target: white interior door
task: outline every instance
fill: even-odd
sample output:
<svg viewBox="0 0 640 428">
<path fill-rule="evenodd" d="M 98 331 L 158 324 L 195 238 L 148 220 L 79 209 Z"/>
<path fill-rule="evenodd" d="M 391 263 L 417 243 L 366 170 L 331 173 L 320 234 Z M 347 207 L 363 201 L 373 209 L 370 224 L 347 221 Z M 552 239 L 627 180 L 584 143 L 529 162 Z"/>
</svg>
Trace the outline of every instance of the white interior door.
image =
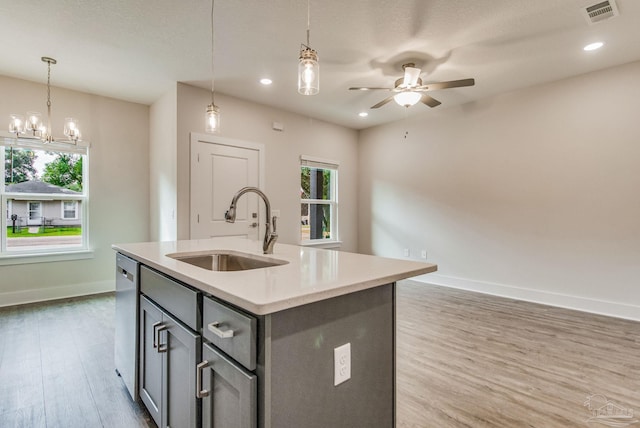
<svg viewBox="0 0 640 428">
<path fill-rule="evenodd" d="M 253 239 L 258 239 L 260 216 L 261 207 L 257 195 L 250 193 L 241 196 L 237 203 L 235 223 L 226 223 L 224 216 L 229 207 L 234 194 L 243 187 L 250 186 L 260 187 L 260 149 L 236 146 L 215 142 L 215 136 L 208 141 L 192 137 L 191 150 L 191 221 L 190 234 L 192 239 L 199 239 L 217 236 L 241 236 Z"/>
</svg>

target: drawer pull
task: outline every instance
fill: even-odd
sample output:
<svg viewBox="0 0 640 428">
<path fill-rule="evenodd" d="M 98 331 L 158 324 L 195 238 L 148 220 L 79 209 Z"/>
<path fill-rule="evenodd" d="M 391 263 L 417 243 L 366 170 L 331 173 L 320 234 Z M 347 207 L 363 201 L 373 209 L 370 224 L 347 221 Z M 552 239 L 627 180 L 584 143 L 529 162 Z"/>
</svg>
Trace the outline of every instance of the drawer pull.
<svg viewBox="0 0 640 428">
<path fill-rule="evenodd" d="M 203 389 L 202 384 L 202 372 L 210 363 L 206 360 L 196 365 L 196 398 L 204 398 L 209 396 L 209 390 Z"/>
<path fill-rule="evenodd" d="M 153 348 L 159 353 L 167 352 L 167 348 L 166 344 L 160 344 L 160 332 L 167 329 L 167 326 L 162 324 L 161 322 L 157 322 L 153 324 Z"/>
<path fill-rule="evenodd" d="M 208 329 L 217 336 L 221 338 L 230 338 L 234 336 L 234 331 L 231 329 L 223 331 L 218 327 L 222 324 L 219 322 L 214 322 L 209 324 L 208 325 Z"/>
</svg>

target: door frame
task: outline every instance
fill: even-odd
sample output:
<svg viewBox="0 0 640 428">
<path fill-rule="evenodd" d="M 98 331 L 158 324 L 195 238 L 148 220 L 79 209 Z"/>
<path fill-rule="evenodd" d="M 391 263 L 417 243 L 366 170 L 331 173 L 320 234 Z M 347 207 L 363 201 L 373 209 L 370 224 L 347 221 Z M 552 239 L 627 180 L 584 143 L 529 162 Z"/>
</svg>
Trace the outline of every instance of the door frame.
<svg viewBox="0 0 640 428">
<path fill-rule="evenodd" d="M 254 150 L 258 152 L 258 188 L 266 193 L 265 166 L 265 145 L 260 143 L 223 137 L 216 135 L 191 132 L 190 137 L 189 189 L 189 236 L 191 236 L 191 231 L 194 227 L 195 217 L 193 214 L 194 210 L 192 203 L 192 175 L 191 173 L 192 167 L 197 160 L 197 152 L 196 147 L 198 143 L 205 143 L 244 149 Z M 264 226 L 260 225 L 258 232 L 258 238 L 264 234 Z M 258 210 L 264 209 L 259 203 Z"/>
</svg>

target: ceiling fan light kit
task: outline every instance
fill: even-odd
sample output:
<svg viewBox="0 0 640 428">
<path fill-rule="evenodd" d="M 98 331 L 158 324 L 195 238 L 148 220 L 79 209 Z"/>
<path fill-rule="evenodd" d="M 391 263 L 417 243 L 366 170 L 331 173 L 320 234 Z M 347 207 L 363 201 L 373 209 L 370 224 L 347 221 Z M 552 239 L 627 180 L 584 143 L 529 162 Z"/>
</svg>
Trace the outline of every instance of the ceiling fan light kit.
<svg viewBox="0 0 640 428">
<path fill-rule="evenodd" d="M 420 93 L 411 91 L 404 91 L 400 92 L 393 96 L 395 102 L 399 105 L 407 108 L 414 105 L 419 102 L 422 97 Z"/>
<path fill-rule="evenodd" d="M 375 110 L 393 100 L 399 105 L 408 108 L 420 102 L 432 108 L 442 103 L 429 95 L 425 92 L 443 89 L 471 86 L 475 85 L 475 80 L 471 78 L 445 82 L 440 82 L 423 85 L 422 79 L 419 77 L 421 69 L 415 67 L 415 63 L 407 63 L 402 66 L 404 72 L 404 76 L 396 80 L 393 88 L 375 87 L 352 87 L 348 90 L 359 90 L 363 91 L 374 90 L 385 90 L 397 93 L 384 99 L 370 108 Z"/>
</svg>

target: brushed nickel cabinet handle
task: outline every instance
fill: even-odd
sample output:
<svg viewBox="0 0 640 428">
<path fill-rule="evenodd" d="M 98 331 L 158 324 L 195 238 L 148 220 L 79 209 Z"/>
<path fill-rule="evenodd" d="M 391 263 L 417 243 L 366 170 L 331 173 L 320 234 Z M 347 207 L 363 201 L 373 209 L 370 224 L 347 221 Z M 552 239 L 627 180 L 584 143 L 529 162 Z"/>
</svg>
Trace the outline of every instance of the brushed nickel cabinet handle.
<svg viewBox="0 0 640 428">
<path fill-rule="evenodd" d="M 157 352 L 160 353 L 167 352 L 167 348 L 166 344 L 160 344 L 160 332 L 167 329 L 167 326 L 162 324 L 162 322 L 157 322 L 153 324 L 153 348 L 157 349 Z"/>
<path fill-rule="evenodd" d="M 202 388 L 202 375 L 203 369 L 207 367 L 210 363 L 206 360 L 203 361 L 196 366 L 196 398 L 203 398 L 209 396 L 209 391 Z"/>
<path fill-rule="evenodd" d="M 221 338 L 230 338 L 234 336 L 234 331 L 231 329 L 222 331 L 219 327 L 222 324 L 219 322 L 214 322 L 207 325 L 208 329 L 217 336 Z"/>
</svg>

